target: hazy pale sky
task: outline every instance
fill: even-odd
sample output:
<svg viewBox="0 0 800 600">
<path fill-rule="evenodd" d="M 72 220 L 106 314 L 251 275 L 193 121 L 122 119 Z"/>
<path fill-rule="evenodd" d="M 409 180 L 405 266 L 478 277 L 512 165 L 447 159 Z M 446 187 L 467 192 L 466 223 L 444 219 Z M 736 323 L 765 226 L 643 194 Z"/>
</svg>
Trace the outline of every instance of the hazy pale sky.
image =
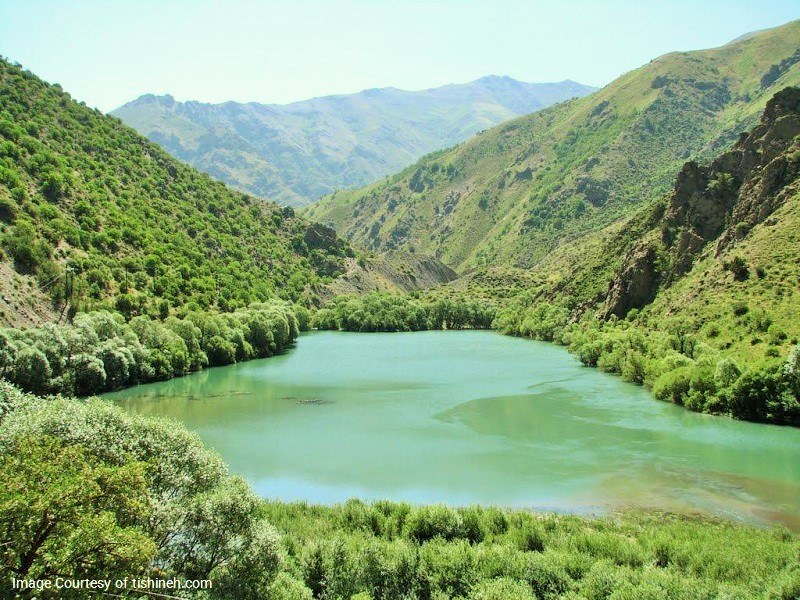
<svg viewBox="0 0 800 600">
<path fill-rule="evenodd" d="M 775 26 L 800 17 L 800 0 L 557 1 L 461 0 L 396 1 L 386 0 L 271 1 L 157 0 L 0 0 L 0 53 L 52 83 L 59 83 L 75 98 L 107 112 L 144 93 L 173 94 L 177 99 L 216 102 L 228 100 L 284 103 L 327 94 L 356 92 L 366 88 L 392 86 L 404 89 L 419 89 L 473 80 L 484 75 L 507 75 L 529 82 L 572 80 L 599 86 L 665 52 L 715 47 L 749 31 Z"/>
</svg>

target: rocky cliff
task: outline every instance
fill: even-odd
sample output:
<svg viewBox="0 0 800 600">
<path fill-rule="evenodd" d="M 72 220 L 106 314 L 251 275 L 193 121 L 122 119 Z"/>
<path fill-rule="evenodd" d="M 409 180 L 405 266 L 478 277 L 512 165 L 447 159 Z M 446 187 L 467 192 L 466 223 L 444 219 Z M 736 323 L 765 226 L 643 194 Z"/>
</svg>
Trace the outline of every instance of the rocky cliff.
<svg viewBox="0 0 800 600">
<path fill-rule="evenodd" d="M 800 88 L 792 87 L 780 91 L 768 102 L 759 124 L 750 132 L 742 135 L 732 149 L 705 167 L 688 161 L 679 173 L 673 190 L 667 199 L 663 218 L 652 233 L 630 248 L 610 285 L 602 313 L 606 317 L 613 315 L 621 317 L 633 308 L 639 308 L 651 302 L 660 287 L 669 285 L 691 269 L 698 257 L 710 251 L 716 256 L 740 243 L 756 225 L 766 221 L 790 197 L 797 192 L 800 172 Z"/>
</svg>

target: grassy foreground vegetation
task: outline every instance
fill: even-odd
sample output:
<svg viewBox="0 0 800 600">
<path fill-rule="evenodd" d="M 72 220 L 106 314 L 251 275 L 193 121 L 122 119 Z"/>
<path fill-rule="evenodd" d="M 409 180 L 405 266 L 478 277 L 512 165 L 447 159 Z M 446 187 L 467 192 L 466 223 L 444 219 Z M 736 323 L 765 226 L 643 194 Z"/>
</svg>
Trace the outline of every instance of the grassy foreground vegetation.
<svg viewBox="0 0 800 600">
<path fill-rule="evenodd" d="M 10 578 L 51 578 L 55 576 L 105 578 L 141 576 L 212 579 L 212 590 L 172 592 L 180 597 L 214 598 L 335 599 L 556 599 L 725 598 L 790 600 L 800 594 L 800 538 L 784 530 L 755 529 L 726 522 L 658 513 L 629 513 L 600 518 L 543 514 L 487 507 L 412 506 L 393 502 L 364 503 L 356 500 L 330 507 L 260 500 L 239 477 L 230 475 L 219 456 L 204 447 L 196 436 L 170 420 L 132 415 L 102 400 L 79 401 L 62 397 L 38 398 L 0 381 L 0 565 L 4 587 Z M 39 598 L 86 597 L 62 591 L 37 594 Z"/>
</svg>

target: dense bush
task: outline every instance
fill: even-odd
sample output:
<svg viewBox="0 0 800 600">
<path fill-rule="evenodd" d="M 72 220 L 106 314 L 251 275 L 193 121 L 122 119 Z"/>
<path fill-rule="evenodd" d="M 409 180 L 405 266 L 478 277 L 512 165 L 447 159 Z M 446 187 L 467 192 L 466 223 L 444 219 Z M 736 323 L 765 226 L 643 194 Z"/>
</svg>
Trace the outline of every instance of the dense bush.
<svg viewBox="0 0 800 600">
<path fill-rule="evenodd" d="M 169 317 L 163 322 L 141 315 L 126 322 L 121 315 L 105 311 L 78 314 L 71 325 L 48 325 L 26 330 L 0 329 L 0 375 L 24 389 L 38 394 L 61 393 L 85 396 L 138 383 L 180 376 L 207 366 L 223 365 L 253 358 L 266 357 L 283 351 L 298 335 L 298 323 L 288 305 L 276 301 L 269 303 L 254 304 L 231 313 L 218 314 L 195 311 L 187 313 L 184 318 Z"/>
<path fill-rule="evenodd" d="M 413 507 L 402 503 L 382 502 L 370 505 L 359 502 L 326 508 L 302 504 L 266 503 L 265 516 L 284 534 L 287 569 L 318 598 L 431 599 L 457 598 L 495 600 L 545 598 L 674 598 L 685 599 L 725 597 L 778 598 L 796 582 L 798 539 L 790 533 L 751 529 L 726 523 L 661 514 L 632 513 L 611 519 L 591 519 L 484 508 Z M 363 519 L 342 519 L 342 511 L 372 513 L 381 525 L 375 529 L 363 527 Z M 469 539 L 466 514 L 473 514 L 483 526 L 484 536 L 478 540 Z M 536 531 L 541 543 L 532 549 L 518 547 L 519 540 L 526 537 L 525 531 Z M 493 527 L 501 514 L 505 527 Z M 425 534 L 420 538 L 418 524 L 423 524 Z"/>
<path fill-rule="evenodd" d="M 416 331 L 434 329 L 440 329 L 489 328 L 494 318 L 496 310 L 493 304 L 476 300 L 418 299 L 402 294 L 374 293 L 358 297 L 350 296 L 340 296 L 335 298 L 324 308 L 317 311 L 311 319 L 311 326 L 323 330 L 336 330 L 370 332 Z"/>
<path fill-rule="evenodd" d="M 0 421 L 0 544 L 4 550 L 0 557 L 0 570 L 21 577 L 106 577 L 139 575 L 211 579 L 214 583 L 212 598 L 260 598 L 268 596 L 272 583 L 284 560 L 278 532 L 263 519 L 261 502 L 241 479 L 230 475 L 218 455 L 204 448 L 198 437 L 171 421 L 130 415 L 109 403 L 97 399 L 87 403 L 61 398 L 20 402 L 18 398 L 4 403 L 15 407 Z M 2 388 L 0 398 L 10 392 L 19 395 L 13 388 Z"/>
</svg>

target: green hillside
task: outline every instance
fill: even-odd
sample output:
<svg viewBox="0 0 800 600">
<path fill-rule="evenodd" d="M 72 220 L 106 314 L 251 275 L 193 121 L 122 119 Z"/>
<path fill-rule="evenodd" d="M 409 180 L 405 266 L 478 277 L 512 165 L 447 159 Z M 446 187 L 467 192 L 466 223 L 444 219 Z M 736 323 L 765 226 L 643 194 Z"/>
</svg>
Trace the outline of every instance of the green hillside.
<svg viewBox="0 0 800 600">
<path fill-rule="evenodd" d="M 347 245 L 326 228 L 309 224 L 289 210 L 234 191 L 176 160 L 118 120 L 75 102 L 57 85 L 49 85 L 5 60 L 0 62 L 0 280 L 3 302 L 2 321 L 16 323 L 28 302 L 53 303 L 55 311 L 112 307 L 130 316 L 148 313 L 164 317 L 177 307 L 233 309 L 275 296 L 297 302 L 307 296 L 312 286 L 326 282 L 344 270 L 344 257 L 350 253 Z"/>
<path fill-rule="evenodd" d="M 490 129 L 454 149 L 431 154 L 392 178 L 357 191 L 339 191 L 308 209 L 308 216 L 334 226 L 337 231 L 355 242 L 375 249 L 403 249 L 434 255 L 460 273 L 481 265 L 530 268 L 547 256 L 557 246 L 603 228 L 664 194 L 670 188 L 675 173 L 688 158 L 709 159 L 731 144 L 739 133 L 754 126 L 768 99 L 783 86 L 800 84 L 800 22 L 794 22 L 715 49 L 667 54 L 623 76 L 591 96 L 569 101 Z"/>
<path fill-rule="evenodd" d="M 175 101 L 171 96 L 144 95 L 111 113 L 168 150 L 174 156 L 240 190 L 288 205 L 305 205 L 337 189 L 361 186 L 404 168 L 427 153 L 462 142 L 476 132 L 519 115 L 530 113 L 563 100 L 591 93 L 595 89 L 570 81 L 538 84 L 520 82 L 510 78 L 491 76 L 468 83 L 410 92 L 393 88 L 372 89 L 353 94 L 322 97 L 285 105 L 227 102 L 220 104 Z"/>
<path fill-rule="evenodd" d="M 694 410 L 730 415 L 743 419 L 800 425 L 800 291 L 800 88 L 790 87 L 780 91 L 768 102 L 760 124 L 707 166 L 688 161 L 679 172 L 672 192 L 623 221 L 560 247 L 527 274 L 527 291 L 507 304 L 493 325 L 504 332 L 564 343 L 585 364 L 621 374 L 625 379 L 651 387 L 658 398 L 682 404 Z M 483 277 L 471 277 L 461 286 L 470 291 L 481 285 Z"/>
<path fill-rule="evenodd" d="M 784 354 L 800 336 L 800 297 L 797 290 L 800 196 L 800 137 L 800 88 L 786 88 L 771 98 L 759 125 L 705 167 L 689 161 L 679 172 L 672 192 L 626 219 L 576 241 L 563 244 L 526 274 L 525 288 L 549 302 L 567 299 L 583 313 L 595 309 L 602 318 L 624 318 L 635 309 L 637 321 L 654 329 L 667 329 L 668 321 L 683 318 L 691 320 L 702 340 L 748 363 L 777 353 Z M 486 276 L 475 275 L 460 286 L 470 290 L 483 284 Z"/>
</svg>

